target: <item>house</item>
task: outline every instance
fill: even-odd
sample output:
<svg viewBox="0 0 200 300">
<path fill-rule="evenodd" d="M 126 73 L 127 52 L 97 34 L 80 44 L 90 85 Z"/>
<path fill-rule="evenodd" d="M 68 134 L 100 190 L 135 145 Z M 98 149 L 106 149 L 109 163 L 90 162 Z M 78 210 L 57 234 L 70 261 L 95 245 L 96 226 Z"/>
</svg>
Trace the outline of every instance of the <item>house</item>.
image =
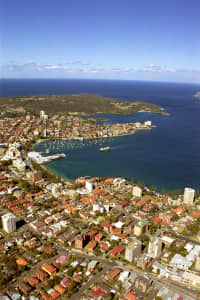
<svg viewBox="0 0 200 300">
<path fill-rule="evenodd" d="M 43 249 L 44 253 L 54 256 L 52 255 L 55 255 L 56 251 L 54 248 L 49 246 L 50 247 L 47 247 Z"/>
<path fill-rule="evenodd" d="M 20 258 L 16 260 L 16 264 L 19 266 L 24 266 L 24 267 L 30 264 L 23 258 Z"/>
<path fill-rule="evenodd" d="M 159 217 L 162 221 L 163 222 L 167 224 L 169 224 L 170 223 L 173 216 L 173 213 L 171 212 L 163 212 L 159 214 Z"/>
<path fill-rule="evenodd" d="M 80 282 L 82 278 L 82 275 L 80 274 L 77 274 L 73 275 L 73 280 L 76 282 Z"/>
<path fill-rule="evenodd" d="M 46 273 L 40 269 L 37 269 L 35 272 L 35 276 L 42 282 L 46 280 L 48 277 L 47 273 Z"/>
<path fill-rule="evenodd" d="M 87 236 L 88 236 L 90 241 L 95 238 L 95 237 L 97 233 L 97 231 L 93 230 L 87 232 Z"/>
<path fill-rule="evenodd" d="M 105 232 L 110 233 L 110 229 L 112 225 L 111 225 L 109 221 L 103 221 L 100 225 L 104 230 Z"/>
<path fill-rule="evenodd" d="M 103 239 L 103 234 L 100 232 L 95 235 L 95 240 L 99 242 Z"/>
<path fill-rule="evenodd" d="M 165 247 L 169 247 L 168 248 L 172 246 L 175 242 L 176 240 L 175 239 L 165 235 L 161 237 L 161 241 L 165 244 Z"/>
<path fill-rule="evenodd" d="M 192 212 L 191 210 L 191 215 L 194 217 L 199 218 L 200 216 L 200 211 L 194 210 Z"/>
<path fill-rule="evenodd" d="M 138 276 L 135 281 L 135 287 L 139 289 L 144 293 L 146 293 L 148 289 L 151 285 L 152 284 L 152 280 L 141 276 Z"/>
<path fill-rule="evenodd" d="M 50 294 L 46 293 L 44 293 L 43 295 L 42 293 L 42 298 L 45 300 L 53 300 L 53 299 Z"/>
<path fill-rule="evenodd" d="M 87 248 L 89 251 L 93 251 L 95 248 L 97 244 L 98 243 L 94 240 L 93 240 L 89 242 L 87 246 Z"/>
<path fill-rule="evenodd" d="M 30 223 L 30 225 L 34 228 L 32 229 L 37 230 L 45 226 L 46 225 L 44 221 L 37 221 L 33 223 Z"/>
<path fill-rule="evenodd" d="M 59 284 L 57 285 L 55 285 L 54 288 L 60 295 L 63 295 L 65 292 L 65 288 Z"/>
<path fill-rule="evenodd" d="M 36 277 L 32 276 L 33 277 L 29 277 L 27 281 L 27 282 L 30 286 L 35 287 L 39 284 L 39 281 Z"/>
<path fill-rule="evenodd" d="M 143 270 L 149 265 L 152 260 L 152 258 L 144 254 L 143 255 L 137 258 L 136 257 L 136 262 L 137 266 L 143 269 Z"/>
<path fill-rule="evenodd" d="M 89 218 L 89 214 L 85 212 L 81 211 L 79 211 L 80 218 L 81 217 L 85 219 L 88 219 Z"/>
<path fill-rule="evenodd" d="M 78 235 L 75 239 L 75 248 L 83 249 L 86 244 L 88 243 L 89 239 L 87 235 L 81 234 L 83 235 Z"/>
<path fill-rule="evenodd" d="M 125 296 L 124 294 L 125 299 L 130 300 L 137 300 L 135 293 L 134 295 L 131 291 L 127 291 L 129 292 L 126 292 Z"/>
<path fill-rule="evenodd" d="M 106 275 L 109 280 L 113 280 L 121 273 L 121 269 L 117 268 L 114 269 Z"/>
<path fill-rule="evenodd" d="M 120 255 L 125 251 L 125 247 L 121 246 L 116 246 L 110 251 L 110 255 L 115 256 Z"/>
<path fill-rule="evenodd" d="M 106 241 L 107 242 L 102 242 L 104 241 L 100 242 L 100 249 L 101 251 L 105 251 L 109 249 L 110 245 L 110 243 Z"/>
<path fill-rule="evenodd" d="M 60 293 L 58 291 L 54 290 L 50 293 L 50 297 L 51 296 L 53 300 L 58 299 L 56 298 L 60 297 Z"/>
<path fill-rule="evenodd" d="M 65 262 L 70 256 L 69 254 L 63 254 L 61 255 L 56 259 L 56 263 L 60 263 L 61 264 Z"/>
<path fill-rule="evenodd" d="M 61 280 L 60 284 L 65 288 L 68 288 L 69 289 L 71 285 L 71 283 L 69 279 L 70 278 L 65 277 Z"/>
<path fill-rule="evenodd" d="M 98 263 L 99 262 L 93 260 L 89 262 L 88 265 L 88 270 L 89 272 L 93 272 L 94 271 L 96 266 Z"/>
<path fill-rule="evenodd" d="M 141 208 L 143 206 L 149 202 L 150 200 L 151 202 L 151 198 L 149 197 L 143 197 L 141 200 L 136 202 L 135 204 L 136 206 Z"/>
<path fill-rule="evenodd" d="M 51 276 L 55 275 L 56 273 L 56 268 L 51 265 L 52 264 L 44 263 L 42 266 L 42 270 L 43 270 Z"/>
<path fill-rule="evenodd" d="M 29 295 L 32 289 L 27 283 L 23 282 L 22 281 L 19 285 L 19 289 L 23 294 L 28 295 Z"/>
<path fill-rule="evenodd" d="M 40 181 L 42 178 L 42 172 L 40 171 L 36 172 L 34 172 L 31 176 L 31 180 L 34 182 Z"/>
<path fill-rule="evenodd" d="M 107 292 L 105 291 L 100 287 L 95 285 L 90 292 L 90 297 L 95 300 L 102 299 L 106 299 Z"/>
</svg>

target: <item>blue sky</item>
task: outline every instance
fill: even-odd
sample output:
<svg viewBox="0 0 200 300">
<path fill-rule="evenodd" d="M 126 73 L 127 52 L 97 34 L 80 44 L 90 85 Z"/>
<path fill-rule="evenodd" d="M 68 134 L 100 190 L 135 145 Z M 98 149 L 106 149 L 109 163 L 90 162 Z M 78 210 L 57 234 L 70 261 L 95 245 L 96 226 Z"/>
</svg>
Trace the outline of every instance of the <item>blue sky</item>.
<svg viewBox="0 0 200 300">
<path fill-rule="evenodd" d="M 54 78 L 100 78 L 167 81 L 190 82 L 200 82 L 200 0 L 194 0 L 108 0 L 1 0 L 0 5 L 0 77 L 15 78 L 33 77 Z"/>
</svg>

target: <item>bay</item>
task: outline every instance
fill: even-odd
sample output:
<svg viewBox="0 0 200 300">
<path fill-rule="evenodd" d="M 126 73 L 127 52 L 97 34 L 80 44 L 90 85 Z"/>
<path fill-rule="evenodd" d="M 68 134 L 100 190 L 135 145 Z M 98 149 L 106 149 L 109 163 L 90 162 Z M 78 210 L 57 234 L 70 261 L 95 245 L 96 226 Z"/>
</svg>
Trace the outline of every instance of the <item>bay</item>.
<svg viewBox="0 0 200 300">
<path fill-rule="evenodd" d="M 64 94 L 85 93 L 98 94 L 119 99 L 132 101 L 141 100 L 157 104 L 164 108 L 169 114 L 168 116 L 148 113 L 139 113 L 132 115 L 123 116 L 115 115 L 98 115 L 101 117 L 109 118 L 109 122 L 126 122 L 151 120 L 156 127 L 149 131 L 141 131 L 132 135 L 120 137 L 80 142 L 76 141 L 47 141 L 36 146 L 34 150 L 41 151 L 45 151 L 48 147 L 51 153 L 59 153 L 63 152 L 67 155 L 65 159 L 55 161 L 47 165 L 48 168 L 66 178 L 74 179 L 79 176 L 121 176 L 129 179 L 133 177 L 137 181 L 141 181 L 148 185 L 154 185 L 160 190 L 183 189 L 186 185 L 195 188 L 200 188 L 200 129 L 199 125 L 200 121 L 200 99 L 194 96 L 197 91 L 200 91 L 200 84 L 171 83 L 133 81 L 60 79 L 4 79 L 0 81 L 0 96 L 23 96 L 43 94 Z M 113 149 L 109 152 L 102 153 L 98 149 L 103 146 L 109 146 Z"/>
</svg>

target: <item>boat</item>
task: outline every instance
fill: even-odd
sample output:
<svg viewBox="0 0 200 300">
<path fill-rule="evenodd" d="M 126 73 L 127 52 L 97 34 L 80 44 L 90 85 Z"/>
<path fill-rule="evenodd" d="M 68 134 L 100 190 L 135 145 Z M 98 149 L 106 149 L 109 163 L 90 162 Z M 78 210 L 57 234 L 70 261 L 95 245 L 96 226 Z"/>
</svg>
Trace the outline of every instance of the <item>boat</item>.
<svg viewBox="0 0 200 300">
<path fill-rule="evenodd" d="M 98 150 L 102 151 L 110 151 L 111 149 L 109 146 L 107 147 L 103 147 Z"/>
</svg>

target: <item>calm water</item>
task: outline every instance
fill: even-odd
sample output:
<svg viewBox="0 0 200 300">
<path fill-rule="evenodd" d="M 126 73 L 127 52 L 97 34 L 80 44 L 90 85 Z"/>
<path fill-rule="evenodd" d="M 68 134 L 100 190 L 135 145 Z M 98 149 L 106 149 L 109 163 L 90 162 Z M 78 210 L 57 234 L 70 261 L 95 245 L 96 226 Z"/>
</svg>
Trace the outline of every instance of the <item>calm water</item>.
<svg viewBox="0 0 200 300">
<path fill-rule="evenodd" d="M 142 181 L 147 185 L 153 185 L 161 189 L 169 190 L 177 188 L 183 189 L 184 186 L 189 186 L 200 189 L 200 99 L 194 97 L 195 92 L 200 91 L 200 84 L 183 84 L 128 81 L 88 80 L 38 80 L 33 79 L 29 80 L 0 80 L 0 96 L 21 96 L 37 94 L 61 94 L 84 93 L 94 93 L 129 101 L 142 100 L 151 102 L 162 106 L 170 115 L 166 116 L 148 113 L 138 113 L 134 115 L 122 116 L 106 115 L 111 122 L 143 121 L 149 119 L 157 126 L 152 131 L 141 131 L 133 135 L 115 138 L 82 142 L 72 141 L 73 142 L 59 141 L 45 142 L 35 147 L 36 151 L 44 151 L 49 148 L 50 153 L 66 152 L 67 156 L 65 159 L 52 162 L 47 166 L 52 170 L 66 178 L 74 179 L 79 176 L 83 175 L 100 176 L 122 176 L 128 178 L 134 178 L 138 181 Z M 100 146 L 112 146 L 112 151 L 103 153 L 98 151 Z"/>
</svg>

